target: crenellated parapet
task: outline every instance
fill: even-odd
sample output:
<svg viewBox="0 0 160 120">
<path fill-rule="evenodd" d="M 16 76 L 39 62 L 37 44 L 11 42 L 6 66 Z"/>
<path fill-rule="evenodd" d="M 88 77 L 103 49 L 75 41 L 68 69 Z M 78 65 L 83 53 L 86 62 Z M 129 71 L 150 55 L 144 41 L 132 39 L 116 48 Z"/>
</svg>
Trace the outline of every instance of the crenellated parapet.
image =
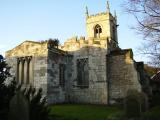
<svg viewBox="0 0 160 120">
<path fill-rule="evenodd" d="M 88 18 L 97 17 L 97 16 L 101 16 L 109 14 L 110 13 L 102 12 L 101 13 L 93 14 L 88 16 Z"/>
<path fill-rule="evenodd" d="M 99 38 L 101 39 L 92 38 L 88 38 L 86 41 L 85 37 L 81 36 L 80 38 L 76 37 L 73 37 L 69 39 L 65 42 L 64 43 L 64 44 L 59 46 L 59 49 L 66 51 L 75 51 L 80 49 L 84 47 L 92 46 L 93 47 L 97 47 L 101 48 L 106 49 L 109 44 L 109 38 L 103 37 Z"/>
</svg>

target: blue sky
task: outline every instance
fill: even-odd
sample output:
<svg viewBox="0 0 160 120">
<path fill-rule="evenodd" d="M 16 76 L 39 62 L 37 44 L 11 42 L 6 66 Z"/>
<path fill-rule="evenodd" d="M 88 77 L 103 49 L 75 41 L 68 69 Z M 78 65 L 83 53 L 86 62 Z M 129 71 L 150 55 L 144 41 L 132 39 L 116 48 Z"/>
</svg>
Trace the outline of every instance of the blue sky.
<svg viewBox="0 0 160 120">
<path fill-rule="evenodd" d="M 106 11 L 106 0 L 1 0 L 0 3 L 0 54 L 4 54 L 4 52 L 13 48 L 22 42 L 26 40 L 35 40 L 33 41 L 45 40 L 49 38 L 58 38 L 62 44 L 65 40 L 74 36 L 86 36 L 85 19 L 85 7 L 87 4 L 90 14 L 93 14 Z M 142 41 L 140 36 L 136 35 L 135 31 L 129 28 L 135 24 L 134 18 L 131 16 L 126 14 L 123 9 L 122 4 L 125 0 L 110 0 L 110 6 L 112 14 L 116 10 L 118 18 L 118 22 L 119 26 L 118 31 L 119 46 L 122 48 L 133 48 L 134 53 L 135 55 L 135 59 L 138 61 L 145 60 L 141 56 L 137 54 L 136 50 L 140 45 Z"/>
</svg>

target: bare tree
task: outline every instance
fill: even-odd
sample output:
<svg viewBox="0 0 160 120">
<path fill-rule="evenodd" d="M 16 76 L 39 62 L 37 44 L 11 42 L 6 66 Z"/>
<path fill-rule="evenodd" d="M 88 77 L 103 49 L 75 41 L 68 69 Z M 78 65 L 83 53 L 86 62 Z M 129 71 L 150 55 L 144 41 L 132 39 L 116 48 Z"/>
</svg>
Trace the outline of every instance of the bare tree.
<svg viewBox="0 0 160 120">
<path fill-rule="evenodd" d="M 133 27 L 135 29 L 144 37 L 142 38 L 148 41 L 146 43 L 141 50 L 141 54 L 142 53 L 146 55 L 149 55 L 153 64 L 154 61 L 154 65 L 160 65 L 160 0 L 126 0 L 124 5 L 125 7 L 125 9 L 128 13 L 133 15 L 137 21 L 137 26 Z"/>
</svg>

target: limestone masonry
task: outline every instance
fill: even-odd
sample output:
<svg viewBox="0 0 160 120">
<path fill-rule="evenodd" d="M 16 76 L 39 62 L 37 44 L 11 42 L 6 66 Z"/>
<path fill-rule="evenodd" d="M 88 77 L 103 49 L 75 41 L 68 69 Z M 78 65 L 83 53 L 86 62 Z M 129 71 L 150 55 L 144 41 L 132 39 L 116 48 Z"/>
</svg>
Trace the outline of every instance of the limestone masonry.
<svg viewBox="0 0 160 120">
<path fill-rule="evenodd" d="M 94 15 L 89 15 L 87 7 L 86 10 L 86 23 L 87 37 L 79 37 L 81 38 L 74 37 L 68 40 L 62 45 L 58 46 L 58 48 L 52 47 L 48 41 L 44 42 L 40 42 L 26 41 L 22 43 L 18 46 L 6 52 L 6 58 L 9 65 L 12 66 L 11 71 L 12 75 L 14 75 L 19 83 L 27 86 L 31 85 L 37 88 L 43 88 L 43 93 L 46 95 L 48 104 L 57 103 L 62 103 L 66 102 L 79 103 L 104 104 L 110 104 L 114 103 L 118 99 L 122 98 L 125 96 L 128 89 L 135 89 L 141 92 L 140 78 L 140 74 L 137 69 L 138 65 L 133 58 L 133 53 L 131 49 L 121 49 L 118 45 L 117 26 L 117 19 L 116 15 L 112 15 L 109 10 L 109 6 L 107 3 L 107 8 L 106 12 L 101 13 Z"/>
</svg>

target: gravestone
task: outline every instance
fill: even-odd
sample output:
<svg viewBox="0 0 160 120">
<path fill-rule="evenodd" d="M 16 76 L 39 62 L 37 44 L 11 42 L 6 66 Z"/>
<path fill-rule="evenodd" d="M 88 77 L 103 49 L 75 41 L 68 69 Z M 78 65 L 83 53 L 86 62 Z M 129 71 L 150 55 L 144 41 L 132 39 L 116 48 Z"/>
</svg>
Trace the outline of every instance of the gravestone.
<svg viewBox="0 0 160 120">
<path fill-rule="evenodd" d="M 125 102 L 126 106 L 125 109 L 127 117 L 129 118 L 140 117 L 141 113 L 141 105 L 140 101 L 135 98 L 127 98 L 126 103 Z"/>
<path fill-rule="evenodd" d="M 29 120 L 29 105 L 28 101 L 24 95 L 20 92 L 16 92 L 18 93 L 14 96 L 13 97 L 10 102 L 10 107 L 9 116 L 9 120 Z"/>
<path fill-rule="evenodd" d="M 136 91 L 137 90 L 128 90 L 127 95 L 124 102 L 125 112 L 125 113 L 128 118 L 137 118 L 141 116 L 141 114 L 147 110 L 148 106 L 147 100 L 148 100 L 146 95 L 144 93 Z"/>
</svg>

